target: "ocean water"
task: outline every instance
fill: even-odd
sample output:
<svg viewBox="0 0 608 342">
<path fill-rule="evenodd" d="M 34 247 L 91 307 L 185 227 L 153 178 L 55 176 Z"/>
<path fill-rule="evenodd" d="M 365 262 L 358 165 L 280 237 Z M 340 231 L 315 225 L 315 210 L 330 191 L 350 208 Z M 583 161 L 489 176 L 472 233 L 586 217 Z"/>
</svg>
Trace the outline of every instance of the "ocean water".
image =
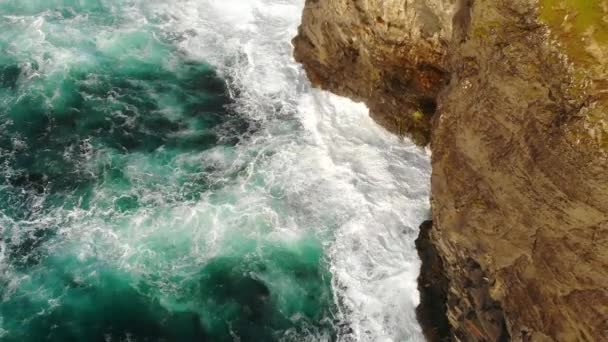
<svg viewBox="0 0 608 342">
<path fill-rule="evenodd" d="M 295 0 L 0 0 L 0 341 L 423 341 L 413 310 L 419 301 L 416 285 L 419 263 L 414 245 L 418 224 L 429 216 L 429 164 L 427 152 L 393 136 L 372 122 L 364 106 L 311 88 L 302 70 L 292 59 L 290 39 L 295 35 L 304 1 Z"/>
</svg>

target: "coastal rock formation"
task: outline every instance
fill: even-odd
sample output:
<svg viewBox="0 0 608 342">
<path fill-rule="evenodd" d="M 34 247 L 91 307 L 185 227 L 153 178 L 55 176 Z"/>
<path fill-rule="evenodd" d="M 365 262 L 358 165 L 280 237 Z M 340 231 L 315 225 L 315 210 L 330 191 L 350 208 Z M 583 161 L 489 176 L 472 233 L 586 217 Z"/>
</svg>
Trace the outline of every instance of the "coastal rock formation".
<svg viewBox="0 0 608 342">
<path fill-rule="evenodd" d="M 432 152 L 432 193 L 433 225 L 429 241 L 439 256 L 447 279 L 446 306 L 453 339 L 461 341 L 608 341 L 608 119 L 608 5 L 607 1 L 465 0 L 384 0 L 308 0 L 299 34 L 294 40 L 296 59 L 302 62 L 313 84 L 367 103 L 372 116 L 391 131 L 413 137 L 419 143 L 426 143 L 430 134 Z"/>
<path fill-rule="evenodd" d="M 438 251 L 430 238 L 430 234 L 433 226 L 432 221 L 425 221 L 420 227 L 420 232 L 418 237 L 415 242 L 422 265 L 418 280 L 418 286 L 421 304 L 416 309 L 417 318 L 423 330 L 424 334 L 429 341 L 445 341 L 450 339 L 451 335 L 451 328 L 446 316 L 447 304 L 447 291 L 449 283 L 445 273 L 443 262 Z"/>
<path fill-rule="evenodd" d="M 409 0 L 380 1 L 374 0 L 348 0 L 316 1 L 306 1 L 298 36 L 294 40 L 294 55 L 297 61 L 302 63 L 312 84 L 346 97 L 366 102 L 374 120 L 396 134 L 409 136 L 421 144 L 427 144 L 430 136 L 431 117 L 436 109 L 436 98 L 438 93 L 448 82 L 446 51 L 452 34 L 451 29 L 452 12 L 455 6 L 450 1 L 436 0 L 413 1 Z"/>
</svg>

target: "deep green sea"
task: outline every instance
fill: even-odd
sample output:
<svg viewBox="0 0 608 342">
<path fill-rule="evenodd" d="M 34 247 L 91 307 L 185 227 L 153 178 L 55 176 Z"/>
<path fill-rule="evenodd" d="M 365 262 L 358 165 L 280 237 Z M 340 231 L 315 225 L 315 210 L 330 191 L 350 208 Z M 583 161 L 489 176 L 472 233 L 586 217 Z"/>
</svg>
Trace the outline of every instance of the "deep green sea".
<svg viewBox="0 0 608 342">
<path fill-rule="evenodd" d="M 372 123 L 363 106 L 310 88 L 301 70 L 291 58 L 290 38 L 295 34 L 304 1 L 288 0 L 0 0 L 0 342 L 176 341 L 422 341 L 414 310 L 418 297 L 415 280 L 419 264 L 413 244 L 418 224 L 428 216 L 428 156 L 410 143 L 400 141 Z"/>
</svg>

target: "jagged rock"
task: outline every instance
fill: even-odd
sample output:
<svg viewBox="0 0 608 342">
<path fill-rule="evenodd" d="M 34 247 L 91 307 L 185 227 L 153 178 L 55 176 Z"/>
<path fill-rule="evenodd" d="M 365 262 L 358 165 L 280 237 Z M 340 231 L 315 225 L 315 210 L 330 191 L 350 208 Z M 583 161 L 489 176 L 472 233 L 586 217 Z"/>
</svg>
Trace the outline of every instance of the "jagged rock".
<svg viewBox="0 0 608 342">
<path fill-rule="evenodd" d="M 443 262 L 435 246 L 430 239 L 430 235 L 432 228 L 432 221 L 425 221 L 420 227 L 420 233 L 415 242 L 418 253 L 422 263 L 420 273 L 418 279 L 418 289 L 420 293 L 420 304 L 416 309 L 417 318 L 421 325 L 427 341 L 432 342 L 440 342 L 451 341 L 451 328 L 446 316 L 448 289 L 449 283 L 445 273 Z"/>
<path fill-rule="evenodd" d="M 304 67 L 310 80 L 314 85 L 367 104 L 374 119 L 389 130 L 400 135 L 408 135 L 420 144 L 427 144 L 430 134 L 430 119 L 436 108 L 435 100 L 439 91 L 447 84 L 446 59 L 447 46 L 451 35 L 451 13 L 454 7 L 453 1 L 437 0 L 396 0 L 390 1 L 358 0 L 306 1 L 298 36 L 294 38 L 294 56 Z"/>
<path fill-rule="evenodd" d="M 605 1 L 463 0 L 455 5 L 453 1 L 413 0 L 407 1 L 357 0 L 307 1 L 299 36 L 294 40 L 296 53 L 314 84 L 367 103 L 376 121 L 401 134 L 400 126 L 422 144 L 430 129 L 432 154 L 432 202 L 434 226 L 430 238 L 441 259 L 449 283 L 447 293 L 447 317 L 452 327 L 452 337 L 459 341 L 608 341 L 608 76 L 608 5 Z M 419 122 L 412 113 L 435 100 L 436 112 L 429 105 Z M 436 77 L 428 77 L 422 70 L 434 70 Z"/>
</svg>

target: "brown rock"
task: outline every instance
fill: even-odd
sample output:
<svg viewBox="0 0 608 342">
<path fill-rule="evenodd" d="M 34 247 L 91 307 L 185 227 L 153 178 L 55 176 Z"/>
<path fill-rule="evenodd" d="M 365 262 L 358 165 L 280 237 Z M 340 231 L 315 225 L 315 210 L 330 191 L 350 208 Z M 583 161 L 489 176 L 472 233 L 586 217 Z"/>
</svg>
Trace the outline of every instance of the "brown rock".
<svg viewBox="0 0 608 342">
<path fill-rule="evenodd" d="M 440 107 L 433 127 L 432 150 L 432 209 L 437 228 L 432 237 L 441 252 L 451 284 L 450 299 L 459 310 L 450 309 L 450 319 L 456 327 L 472 312 L 479 318 L 482 306 L 499 304 L 505 317 L 512 340 L 607 341 L 608 295 L 608 165 L 605 153 L 597 143 L 585 137 L 584 129 L 591 92 L 578 90 L 577 81 L 572 75 L 572 69 L 549 41 L 547 28 L 538 19 L 538 9 L 534 1 L 478 1 L 462 10 L 469 13 L 470 21 L 461 23 L 463 34 L 454 37 L 450 60 L 453 81 L 439 99 Z M 478 296 L 479 286 L 468 287 L 460 281 L 467 276 L 466 260 L 477 265 L 489 282 L 490 302 L 461 299 Z M 494 335 L 491 323 L 499 316 L 493 314 L 480 320 L 480 331 L 487 336 Z M 467 337 L 471 342 L 480 339 Z"/>
<path fill-rule="evenodd" d="M 455 8 L 451 1 L 431 0 L 349 0 L 307 1 L 299 36 L 294 39 L 296 58 L 303 63 L 313 84 L 367 103 L 375 119 L 396 133 L 408 133 L 424 144 L 432 127 L 432 201 L 434 228 L 429 238 L 441 259 L 447 279 L 447 317 L 452 327 L 452 337 L 459 341 L 608 341 L 608 85 L 605 78 L 608 68 L 608 35 L 601 32 L 607 25 L 608 4 L 603 1 L 461 0 Z"/>
<path fill-rule="evenodd" d="M 294 38 L 294 55 L 297 61 L 303 64 L 309 78 L 314 85 L 367 104 L 374 119 L 380 124 L 396 134 L 409 136 L 419 143 L 426 144 L 430 136 L 430 118 L 435 113 L 437 93 L 445 86 L 448 79 L 445 71 L 447 46 L 451 35 L 451 12 L 454 8 L 453 1 L 443 0 L 399 0 L 389 1 L 367 0 L 341 0 L 323 1 L 307 0 L 298 36 Z"/>
</svg>

